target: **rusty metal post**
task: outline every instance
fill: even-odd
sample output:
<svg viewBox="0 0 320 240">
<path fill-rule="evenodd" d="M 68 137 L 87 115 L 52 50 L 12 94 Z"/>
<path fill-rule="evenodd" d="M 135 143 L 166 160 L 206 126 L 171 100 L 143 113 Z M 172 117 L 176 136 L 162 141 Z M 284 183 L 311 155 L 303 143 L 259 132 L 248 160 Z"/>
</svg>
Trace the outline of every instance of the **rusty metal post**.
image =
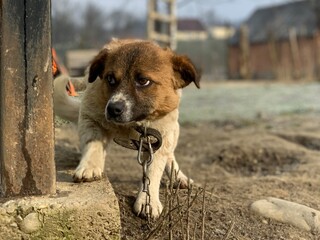
<svg viewBox="0 0 320 240">
<path fill-rule="evenodd" d="M 0 197 L 49 194 L 55 192 L 54 140 L 52 85 L 51 48 L 51 19 L 50 15 L 51 5 L 50 0 L 0 0 L 0 128 Z"/>
</svg>

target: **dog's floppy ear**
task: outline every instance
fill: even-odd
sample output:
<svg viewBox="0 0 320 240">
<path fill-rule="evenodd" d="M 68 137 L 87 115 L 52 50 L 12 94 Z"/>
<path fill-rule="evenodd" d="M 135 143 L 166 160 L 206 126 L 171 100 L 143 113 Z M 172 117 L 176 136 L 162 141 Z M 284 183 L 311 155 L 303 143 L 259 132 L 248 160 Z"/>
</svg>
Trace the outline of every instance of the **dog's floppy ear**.
<svg viewBox="0 0 320 240">
<path fill-rule="evenodd" d="M 103 76 L 101 76 L 103 72 L 105 66 L 106 58 L 107 60 L 108 50 L 106 49 L 104 49 L 99 52 L 99 53 L 92 61 L 89 70 L 89 75 L 88 79 L 89 83 L 91 83 L 95 81 L 98 76 L 101 78 Z"/>
<path fill-rule="evenodd" d="M 176 89 L 181 88 L 182 88 L 188 85 L 192 82 L 194 82 L 197 88 L 200 88 L 200 75 L 192 62 L 187 56 L 175 55 L 172 58 L 173 71 L 174 70 L 176 76 L 174 85 Z"/>
</svg>

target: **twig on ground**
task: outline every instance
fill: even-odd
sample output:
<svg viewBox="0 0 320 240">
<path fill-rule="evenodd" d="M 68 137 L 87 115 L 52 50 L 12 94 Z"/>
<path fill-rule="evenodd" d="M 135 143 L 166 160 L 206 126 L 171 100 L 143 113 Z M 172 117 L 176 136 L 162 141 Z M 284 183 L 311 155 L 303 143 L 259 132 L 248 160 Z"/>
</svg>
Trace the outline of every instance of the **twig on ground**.
<svg viewBox="0 0 320 240">
<path fill-rule="evenodd" d="M 227 233 L 226 232 L 226 237 L 225 235 L 224 240 L 227 240 L 229 237 L 230 236 L 235 224 L 235 220 L 233 219 L 230 227 Z"/>
<path fill-rule="evenodd" d="M 186 232 L 187 240 L 191 239 L 190 238 L 190 213 L 191 212 L 187 211 L 187 215 Z M 188 178 L 188 189 L 187 204 L 188 209 L 190 206 L 191 190 L 192 190 L 190 184 L 190 178 Z"/>
<path fill-rule="evenodd" d="M 204 240 L 205 228 L 205 219 L 206 211 L 205 206 L 206 208 L 205 203 L 206 190 L 206 186 L 205 184 L 203 191 L 202 207 L 202 219 L 201 234 L 201 240 Z"/>
<path fill-rule="evenodd" d="M 172 222 L 172 212 L 173 196 L 173 187 L 174 181 L 173 177 L 174 171 L 174 166 L 172 161 L 171 168 L 170 177 L 169 182 L 170 180 L 170 184 L 169 195 L 170 193 L 169 202 L 169 217 L 168 215 L 169 219 L 168 218 L 169 222 L 169 226 L 170 228 L 169 235 L 169 240 L 173 240 L 173 234 L 171 226 Z"/>
<path fill-rule="evenodd" d="M 196 233 L 197 223 L 195 223 L 193 231 L 193 240 L 196 240 Z"/>
</svg>

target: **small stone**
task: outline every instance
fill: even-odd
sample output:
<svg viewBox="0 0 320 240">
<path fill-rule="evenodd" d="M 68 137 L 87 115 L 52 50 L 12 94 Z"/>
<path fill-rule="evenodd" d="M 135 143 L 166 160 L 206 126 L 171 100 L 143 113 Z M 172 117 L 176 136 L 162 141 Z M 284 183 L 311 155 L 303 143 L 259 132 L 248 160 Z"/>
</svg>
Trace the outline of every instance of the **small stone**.
<svg viewBox="0 0 320 240">
<path fill-rule="evenodd" d="M 21 222 L 19 225 L 21 231 L 28 234 L 31 233 L 38 231 L 42 226 L 42 223 L 39 218 L 39 214 L 35 212 L 31 212 L 33 213 L 28 214 Z"/>
<path fill-rule="evenodd" d="M 20 215 L 19 214 L 16 218 L 16 219 L 18 222 L 22 222 L 23 220 L 22 216 Z"/>
<path fill-rule="evenodd" d="M 33 211 L 33 207 L 30 206 L 26 204 L 24 205 L 19 205 L 19 213 L 20 211 L 25 215 Z"/>
<path fill-rule="evenodd" d="M 53 203 L 55 204 L 51 204 L 50 207 L 52 209 L 57 209 L 61 208 L 62 205 L 57 203 Z"/>
<path fill-rule="evenodd" d="M 8 225 L 6 224 L 10 224 L 13 220 L 13 217 L 11 217 L 7 215 L 3 215 L 2 217 L 1 215 L 0 222 L 0 226 L 3 224 Z"/>
<path fill-rule="evenodd" d="M 14 200 L 10 200 L 6 202 L 3 204 L 3 207 L 7 208 L 10 204 L 11 205 L 15 204 L 15 201 Z"/>
<path fill-rule="evenodd" d="M 13 214 L 16 210 L 16 205 L 15 204 L 11 204 L 6 207 L 6 212 L 9 214 Z"/>
<path fill-rule="evenodd" d="M 48 207 L 46 204 L 42 204 L 36 207 L 39 209 L 44 209 Z"/>
<path fill-rule="evenodd" d="M 21 206 L 26 205 L 26 200 L 24 199 L 22 199 L 16 203 L 18 204 L 16 205 Z"/>
<path fill-rule="evenodd" d="M 300 204 L 280 199 L 276 198 L 270 198 L 265 199 L 256 201 L 250 206 L 251 210 L 265 217 L 273 219 L 277 221 L 290 224 L 300 229 L 312 232 L 320 232 L 320 213 L 319 211 Z"/>
<path fill-rule="evenodd" d="M 0 215 L 5 215 L 7 213 L 6 209 L 5 209 L 1 207 L 0 208 Z"/>
<path fill-rule="evenodd" d="M 15 222 L 14 222 L 10 224 L 10 227 L 15 228 L 19 227 L 17 226 L 19 225 Z"/>
</svg>

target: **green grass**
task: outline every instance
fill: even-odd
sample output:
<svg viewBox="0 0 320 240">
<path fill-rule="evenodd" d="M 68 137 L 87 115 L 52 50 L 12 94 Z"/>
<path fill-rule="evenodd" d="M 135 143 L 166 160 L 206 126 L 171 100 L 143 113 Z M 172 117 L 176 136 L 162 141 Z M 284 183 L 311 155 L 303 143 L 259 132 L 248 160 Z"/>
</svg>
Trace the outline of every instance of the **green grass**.
<svg viewBox="0 0 320 240">
<path fill-rule="evenodd" d="M 320 112 L 320 83 L 303 83 L 298 84 L 290 83 L 286 84 L 264 83 L 241 83 L 211 84 L 204 84 L 200 91 L 193 86 L 189 86 L 183 90 L 182 100 L 180 107 L 180 122 L 190 122 L 202 120 L 217 120 L 238 119 L 253 119 L 259 116 L 266 117 L 276 115 L 292 113 Z"/>
</svg>

